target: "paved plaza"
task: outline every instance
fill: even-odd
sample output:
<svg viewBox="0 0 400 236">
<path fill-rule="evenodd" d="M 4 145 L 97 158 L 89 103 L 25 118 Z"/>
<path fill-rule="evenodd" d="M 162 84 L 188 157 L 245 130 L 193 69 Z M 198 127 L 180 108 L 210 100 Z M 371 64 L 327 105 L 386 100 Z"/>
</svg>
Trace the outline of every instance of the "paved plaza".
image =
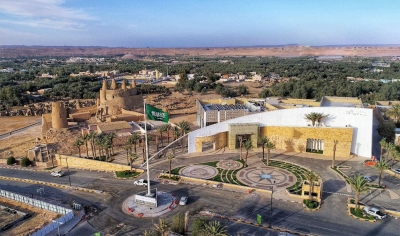
<svg viewBox="0 0 400 236">
<path fill-rule="evenodd" d="M 188 177 L 203 179 L 210 179 L 214 177 L 218 174 L 218 170 L 215 168 L 210 166 L 204 165 L 193 165 L 182 168 L 180 171 L 180 175 Z"/>
<path fill-rule="evenodd" d="M 286 188 L 291 186 L 296 183 L 297 179 L 292 173 L 283 169 L 273 167 L 269 167 L 251 167 L 245 168 L 241 170 L 237 173 L 237 179 L 244 184 L 256 188 L 268 188 L 273 185 L 277 188 Z"/>
</svg>

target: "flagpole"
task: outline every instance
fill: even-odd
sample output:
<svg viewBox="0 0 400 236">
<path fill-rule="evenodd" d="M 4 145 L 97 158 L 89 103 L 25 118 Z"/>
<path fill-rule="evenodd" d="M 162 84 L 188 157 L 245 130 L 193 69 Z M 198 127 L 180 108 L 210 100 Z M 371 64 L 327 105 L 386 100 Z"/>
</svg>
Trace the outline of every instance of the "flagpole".
<svg viewBox="0 0 400 236">
<path fill-rule="evenodd" d="M 151 195 L 150 186 L 150 181 L 149 164 L 149 160 L 148 144 L 147 139 L 148 141 L 147 134 L 147 124 L 146 103 L 146 99 L 144 99 L 144 111 L 145 129 L 145 140 L 146 154 L 147 172 L 148 191 L 147 195 L 149 196 Z"/>
</svg>

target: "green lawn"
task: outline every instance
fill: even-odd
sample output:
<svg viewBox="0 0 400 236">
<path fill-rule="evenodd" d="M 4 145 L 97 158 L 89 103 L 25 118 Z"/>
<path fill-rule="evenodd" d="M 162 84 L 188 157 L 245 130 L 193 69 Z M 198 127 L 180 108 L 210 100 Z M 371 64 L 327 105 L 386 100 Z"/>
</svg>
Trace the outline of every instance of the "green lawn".
<svg viewBox="0 0 400 236">
<path fill-rule="evenodd" d="M 141 173 L 139 172 L 131 172 L 128 170 L 124 171 L 117 171 L 115 172 L 117 177 L 120 178 L 128 178 L 135 177 Z"/>
</svg>

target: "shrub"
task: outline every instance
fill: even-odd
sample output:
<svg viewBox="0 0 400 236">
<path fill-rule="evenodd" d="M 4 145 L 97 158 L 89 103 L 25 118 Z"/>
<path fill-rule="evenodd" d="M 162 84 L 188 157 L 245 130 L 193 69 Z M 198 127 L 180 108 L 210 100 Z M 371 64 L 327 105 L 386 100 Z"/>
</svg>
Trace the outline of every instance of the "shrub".
<svg viewBox="0 0 400 236">
<path fill-rule="evenodd" d="M 31 164 L 31 160 L 30 162 L 29 158 L 25 157 L 21 160 L 21 165 L 22 167 L 26 167 L 30 165 Z"/>
<path fill-rule="evenodd" d="M 202 217 L 200 218 L 198 217 L 194 219 L 192 226 L 192 235 L 195 236 L 199 236 L 201 235 L 201 231 L 205 228 L 205 226 L 208 222 L 207 218 Z"/>
<path fill-rule="evenodd" d="M 183 214 L 179 213 L 175 215 L 174 215 L 172 219 L 171 227 L 171 231 L 176 232 L 174 233 L 182 234 L 182 236 L 185 232 L 185 225 L 184 218 L 185 218 Z"/>
<path fill-rule="evenodd" d="M 7 161 L 7 165 L 12 165 L 16 163 L 16 161 L 14 157 L 12 156 L 8 158 Z"/>
</svg>

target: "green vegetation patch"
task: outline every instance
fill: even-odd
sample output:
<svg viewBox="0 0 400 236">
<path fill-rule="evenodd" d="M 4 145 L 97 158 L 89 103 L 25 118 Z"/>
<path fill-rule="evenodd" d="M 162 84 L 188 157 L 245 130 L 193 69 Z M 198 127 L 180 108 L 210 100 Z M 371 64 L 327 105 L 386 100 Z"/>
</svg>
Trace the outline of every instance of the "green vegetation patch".
<svg viewBox="0 0 400 236">
<path fill-rule="evenodd" d="M 130 178 L 135 177 L 141 173 L 139 172 L 131 172 L 130 170 L 126 170 L 124 171 L 117 171 L 115 172 L 117 177 L 120 178 Z"/>
<path fill-rule="evenodd" d="M 170 179 L 168 175 L 165 176 L 165 175 L 158 177 L 162 179 L 167 179 L 171 180 L 178 181 L 180 180 L 180 176 L 174 175 L 170 176 L 172 177 Z"/>
<path fill-rule="evenodd" d="M 320 204 L 316 201 L 313 201 L 309 199 L 304 199 L 303 202 L 307 208 L 312 209 L 316 209 L 319 205 Z"/>
<path fill-rule="evenodd" d="M 50 167 L 44 169 L 46 170 L 51 170 L 55 168 L 57 168 L 57 166 L 53 166 L 55 167 Z"/>
<path fill-rule="evenodd" d="M 369 215 L 364 214 L 362 210 L 359 208 L 350 208 L 350 213 L 354 216 L 358 217 L 362 219 L 370 220 L 374 220 L 374 217 Z"/>
<path fill-rule="evenodd" d="M 180 166 L 182 167 L 175 168 L 171 170 L 171 174 L 175 175 L 179 175 L 180 170 L 185 167 L 187 166 Z"/>
</svg>

